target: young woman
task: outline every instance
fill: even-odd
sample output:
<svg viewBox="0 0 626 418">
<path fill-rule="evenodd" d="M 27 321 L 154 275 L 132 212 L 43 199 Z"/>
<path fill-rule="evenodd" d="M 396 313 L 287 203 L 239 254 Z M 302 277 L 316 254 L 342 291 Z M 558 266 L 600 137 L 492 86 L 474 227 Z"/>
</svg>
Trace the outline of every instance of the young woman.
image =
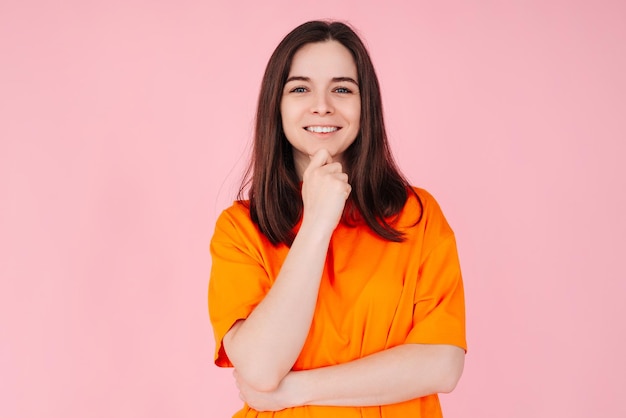
<svg viewBox="0 0 626 418">
<path fill-rule="evenodd" d="M 411 187 L 393 162 L 386 137 L 378 82 L 368 52 L 354 31 L 343 23 L 312 21 L 297 27 L 282 40 L 270 59 L 263 80 L 258 105 L 253 156 L 239 199 L 219 216 L 211 244 L 212 268 L 209 289 L 209 310 L 216 341 L 215 363 L 223 367 L 232 367 L 244 407 L 234 417 L 441 417 L 437 393 L 452 391 L 462 373 L 466 344 L 463 288 L 454 235 L 435 200 L 424 190 Z M 247 201 L 242 195 L 249 188 Z"/>
</svg>

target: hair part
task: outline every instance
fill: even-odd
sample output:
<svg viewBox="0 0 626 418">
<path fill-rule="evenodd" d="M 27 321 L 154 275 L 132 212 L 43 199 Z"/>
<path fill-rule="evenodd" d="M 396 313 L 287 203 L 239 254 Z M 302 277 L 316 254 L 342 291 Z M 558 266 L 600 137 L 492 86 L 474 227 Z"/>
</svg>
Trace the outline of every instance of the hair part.
<svg viewBox="0 0 626 418">
<path fill-rule="evenodd" d="M 380 89 L 377 77 L 367 49 L 353 29 L 341 22 L 310 21 L 299 26 L 285 36 L 273 53 L 267 65 L 260 89 L 256 116 L 253 152 L 238 194 L 238 200 L 245 201 L 244 192 L 248 189 L 250 217 L 271 243 L 291 245 L 295 236 L 294 228 L 302 216 L 303 210 L 299 179 L 295 167 L 292 148 L 283 131 L 280 107 L 284 88 L 295 53 L 304 45 L 333 40 L 339 42 L 350 51 L 356 64 L 361 102 L 360 131 L 355 140 L 345 152 L 345 169 L 349 173 L 352 190 L 344 208 L 343 221 L 349 224 L 364 223 L 381 238 L 395 242 L 403 242 L 404 234 L 394 227 L 395 218 L 403 208 L 410 194 L 414 195 L 420 207 L 419 223 L 423 206 L 419 197 L 399 170 L 392 157 L 385 130 Z"/>
</svg>

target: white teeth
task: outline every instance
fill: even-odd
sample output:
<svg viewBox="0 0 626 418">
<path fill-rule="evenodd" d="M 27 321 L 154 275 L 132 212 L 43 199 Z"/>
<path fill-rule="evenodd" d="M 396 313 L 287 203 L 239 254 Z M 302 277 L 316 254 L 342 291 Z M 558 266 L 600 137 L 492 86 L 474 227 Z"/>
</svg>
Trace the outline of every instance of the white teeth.
<svg viewBox="0 0 626 418">
<path fill-rule="evenodd" d="M 327 133 L 334 132 L 338 130 L 338 127 L 318 126 L 310 126 L 305 128 L 307 131 L 317 133 Z"/>
</svg>

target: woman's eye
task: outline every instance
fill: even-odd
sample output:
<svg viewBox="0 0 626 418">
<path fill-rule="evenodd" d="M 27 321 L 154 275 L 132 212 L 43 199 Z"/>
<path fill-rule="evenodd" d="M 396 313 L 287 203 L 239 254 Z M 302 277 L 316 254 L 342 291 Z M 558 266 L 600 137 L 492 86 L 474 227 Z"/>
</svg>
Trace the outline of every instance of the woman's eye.
<svg viewBox="0 0 626 418">
<path fill-rule="evenodd" d="M 306 88 L 304 87 L 296 87 L 291 90 L 292 93 L 302 93 L 306 92 Z"/>
<path fill-rule="evenodd" d="M 335 92 L 339 93 L 348 94 L 346 93 L 351 93 L 351 90 L 347 88 L 343 87 L 339 87 L 335 89 Z"/>
</svg>

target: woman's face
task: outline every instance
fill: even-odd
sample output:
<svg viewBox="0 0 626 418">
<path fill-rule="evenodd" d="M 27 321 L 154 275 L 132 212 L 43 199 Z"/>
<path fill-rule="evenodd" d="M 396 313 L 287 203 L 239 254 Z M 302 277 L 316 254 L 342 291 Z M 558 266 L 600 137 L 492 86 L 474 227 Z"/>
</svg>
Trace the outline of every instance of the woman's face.
<svg viewBox="0 0 626 418">
<path fill-rule="evenodd" d="M 281 100 L 281 111 L 283 130 L 293 149 L 295 165 L 300 179 L 308 164 L 311 156 L 324 147 L 329 152 L 335 161 L 343 162 L 343 153 L 354 141 L 359 131 L 361 105 L 356 66 L 350 51 L 337 41 L 327 41 L 307 44 L 297 51 L 293 58 L 291 67 Z"/>
</svg>

